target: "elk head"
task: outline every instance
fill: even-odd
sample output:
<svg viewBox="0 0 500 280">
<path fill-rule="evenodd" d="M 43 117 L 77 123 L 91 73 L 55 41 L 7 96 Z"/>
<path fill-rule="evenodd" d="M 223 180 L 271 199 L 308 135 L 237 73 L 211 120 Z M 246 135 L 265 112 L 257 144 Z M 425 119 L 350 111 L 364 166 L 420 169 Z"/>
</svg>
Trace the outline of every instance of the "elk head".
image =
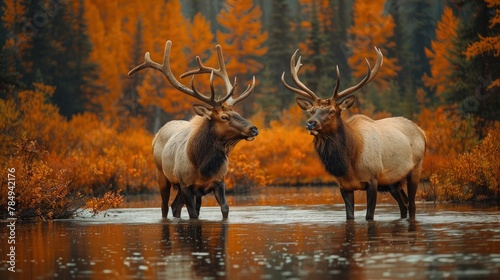
<svg viewBox="0 0 500 280">
<path fill-rule="evenodd" d="M 217 69 L 203 65 L 199 56 L 195 57 L 199 68 L 195 70 L 191 70 L 181 75 L 181 78 L 192 76 L 191 87 L 187 87 L 178 81 L 174 76 L 170 68 L 170 52 L 172 43 L 169 39 L 166 43 L 162 65 L 151 60 L 149 52 L 145 53 L 145 61 L 131 70 L 128 74 L 129 76 L 140 70 L 147 68 L 152 68 L 163 73 L 169 82 L 178 90 L 203 102 L 205 104 L 194 104 L 193 108 L 196 114 L 206 119 L 211 126 L 212 124 L 217 135 L 221 135 L 228 140 L 237 140 L 244 139 L 248 141 L 253 141 L 258 134 L 258 128 L 242 117 L 239 113 L 235 111 L 233 106 L 247 97 L 252 93 L 255 85 L 255 76 L 244 92 L 240 94 L 237 98 L 233 98 L 237 84 L 235 79 L 233 85 L 229 79 L 224 62 L 221 45 L 216 45 L 220 69 Z M 194 77 L 198 74 L 210 74 L 210 85 L 211 95 L 207 96 L 199 92 L 194 85 Z M 214 76 L 221 78 L 225 86 L 226 94 L 221 97 L 217 98 L 213 84 Z"/>
<path fill-rule="evenodd" d="M 298 88 L 294 88 L 286 83 L 284 78 L 285 72 L 282 74 L 281 80 L 284 86 L 288 89 L 302 96 L 295 99 L 300 108 L 308 112 L 311 116 L 306 123 L 306 127 L 310 134 L 314 135 L 336 131 L 340 118 L 341 112 L 346 109 L 350 108 L 353 104 L 355 99 L 354 92 L 362 87 L 372 80 L 378 72 L 383 62 L 383 56 L 379 48 L 375 48 L 377 55 L 375 66 L 371 68 L 368 60 L 366 59 L 368 69 L 367 74 L 363 80 L 358 84 L 342 91 L 338 92 L 340 80 L 340 74 L 338 65 L 336 69 L 337 75 L 337 80 L 332 97 L 325 99 L 320 98 L 311 90 L 304 85 L 298 78 L 298 72 L 301 66 L 301 57 L 296 59 L 299 50 L 297 49 L 290 59 L 290 68 L 292 79 Z"/>
</svg>

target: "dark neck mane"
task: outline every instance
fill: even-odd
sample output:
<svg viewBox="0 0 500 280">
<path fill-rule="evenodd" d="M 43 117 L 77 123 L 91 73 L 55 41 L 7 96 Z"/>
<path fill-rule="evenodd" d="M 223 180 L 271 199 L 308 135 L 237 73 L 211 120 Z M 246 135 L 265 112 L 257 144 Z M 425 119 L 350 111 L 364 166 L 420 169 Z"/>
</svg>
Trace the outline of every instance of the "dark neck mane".
<svg viewBox="0 0 500 280">
<path fill-rule="evenodd" d="M 314 146 L 317 153 L 322 161 L 327 172 L 336 177 L 342 177 L 347 174 L 351 165 L 351 160 L 355 152 L 356 143 L 353 143 L 353 139 L 346 130 L 347 128 L 342 120 L 339 120 L 337 130 L 324 133 L 319 133 L 314 139 Z"/>
<path fill-rule="evenodd" d="M 220 138 L 216 133 L 212 122 L 204 119 L 192 133 L 188 145 L 187 151 L 188 153 L 188 157 L 193 164 L 200 172 L 203 176 L 208 178 L 217 173 L 220 169 L 228 160 L 228 155 L 229 153 L 239 140 L 225 140 Z"/>
</svg>

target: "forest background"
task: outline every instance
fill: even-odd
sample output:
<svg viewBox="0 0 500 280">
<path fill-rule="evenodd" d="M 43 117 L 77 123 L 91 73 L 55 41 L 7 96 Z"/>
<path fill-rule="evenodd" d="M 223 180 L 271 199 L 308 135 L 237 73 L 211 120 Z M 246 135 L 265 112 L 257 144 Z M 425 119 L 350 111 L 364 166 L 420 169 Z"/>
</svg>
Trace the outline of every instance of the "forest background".
<svg viewBox="0 0 500 280">
<path fill-rule="evenodd" d="M 9 199 L 15 194 L 19 217 L 57 218 L 70 216 L 83 204 L 95 209 L 120 202 L 123 194 L 157 192 L 150 146 L 154 133 L 168 120 L 191 118 L 193 99 L 175 90 L 160 74 L 148 69 L 128 78 L 128 71 L 143 61 L 145 52 L 150 51 L 153 60 L 161 62 L 165 41 L 173 41 L 171 61 L 175 76 L 196 67 L 194 57 L 199 55 L 205 64 L 217 67 L 214 44 L 221 44 L 230 76 L 237 76 L 240 85 L 246 85 L 254 75 L 257 80 L 256 92 L 237 109 L 260 128 L 261 132 L 255 141 L 238 144 L 230 156 L 230 169 L 227 179 L 228 190 L 240 191 L 271 185 L 333 184 L 333 178 L 325 172 L 311 145 L 312 139 L 304 129 L 305 115 L 294 103 L 295 95 L 281 86 L 280 77 L 284 70 L 288 72 L 291 55 L 298 47 L 303 58 L 301 80 L 320 96 L 330 95 L 335 81 L 335 65 L 339 66 L 342 78 L 341 89 L 358 82 L 366 73 L 365 58 L 375 61 L 374 45 L 384 53 L 384 64 L 376 79 L 357 93 L 352 113 L 361 113 L 375 119 L 392 116 L 406 116 L 426 131 L 428 141 L 423 178 L 430 186 L 419 191 L 421 199 L 461 202 L 500 202 L 500 120 L 498 95 L 500 86 L 500 0 L 494 0 L 402 0 L 299 0 L 247 1 L 225 0 L 200 1 L 192 0 L 139 1 L 97 0 L 0 0 L 0 155 L 4 170 L 15 170 L 15 188 L 10 191 L 9 176 L 3 175 L 0 208 L 4 217 Z M 197 88 L 208 88 L 208 79 L 197 79 Z"/>
</svg>

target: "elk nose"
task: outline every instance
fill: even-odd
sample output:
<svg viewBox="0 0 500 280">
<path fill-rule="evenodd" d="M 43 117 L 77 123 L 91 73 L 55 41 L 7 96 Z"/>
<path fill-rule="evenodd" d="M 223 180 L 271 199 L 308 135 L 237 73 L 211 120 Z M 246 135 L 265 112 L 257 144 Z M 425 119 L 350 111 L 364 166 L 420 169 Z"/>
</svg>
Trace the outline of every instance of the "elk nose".
<svg viewBox="0 0 500 280">
<path fill-rule="evenodd" d="M 306 124 L 307 129 L 310 130 L 311 130 L 316 127 L 317 123 L 316 121 L 308 121 Z"/>
<path fill-rule="evenodd" d="M 252 134 L 252 136 L 257 136 L 259 132 L 259 129 L 256 127 L 254 126 L 250 128 L 250 130 Z"/>
</svg>

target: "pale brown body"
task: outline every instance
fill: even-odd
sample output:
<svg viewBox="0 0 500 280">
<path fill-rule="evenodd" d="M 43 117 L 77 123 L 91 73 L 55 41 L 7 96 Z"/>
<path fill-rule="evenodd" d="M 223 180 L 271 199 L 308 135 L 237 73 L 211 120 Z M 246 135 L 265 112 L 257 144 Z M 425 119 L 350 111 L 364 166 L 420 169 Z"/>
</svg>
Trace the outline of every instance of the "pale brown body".
<svg viewBox="0 0 500 280">
<path fill-rule="evenodd" d="M 297 73 L 300 66 L 300 57 L 296 65 L 295 58 L 297 52 L 292 56 L 291 63 L 292 77 L 299 88 L 290 87 L 281 77 L 285 87 L 307 98 L 297 98 L 297 104 L 311 115 L 305 126 L 314 137 L 314 146 L 327 171 L 334 176 L 340 186 L 341 193 L 346 205 L 346 219 L 354 219 L 354 190 L 365 190 L 367 194 L 367 220 L 373 219 L 376 203 L 377 191 L 389 191 L 399 204 L 401 217 L 406 218 L 409 211 L 410 218 L 415 219 L 415 197 L 421 172 L 426 143 L 425 133 L 415 124 L 409 120 L 401 117 L 388 118 L 375 121 L 363 115 L 355 115 L 346 120 L 341 119 L 341 113 L 352 105 L 354 101 L 353 93 L 374 78 L 379 68 L 382 64 L 382 54 L 377 50 L 378 56 L 376 65 L 373 69 L 369 68 L 367 76 L 360 84 L 338 93 L 339 73 L 337 68 L 338 81 L 332 98 L 320 99 L 298 80 Z M 407 184 L 408 196 L 402 190 Z"/>
<path fill-rule="evenodd" d="M 228 155 L 237 142 L 244 139 L 248 141 L 253 140 L 258 133 L 258 129 L 246 120 L 240 117 L 238 113 L 231 110 L 211 112 L 210 120 L 205 117 L 195 116 L 189 121 L 171 121 L 161 128 L 153 140 L 153 153 L 156 169 L 157 180 L 162 198 L 162 209 L 163 217 L 167 217 L 171 185 L 179 187 L 179 192 L 172 205 L 173 217 L 180 217 L 180 212 L 184 203 L 186 203 L 190 218 L 198 218 L 201 205 L 201 197 L 209 193 L 213 192 L 220 206 L 224 218 L 228 217 L 229 208 L 225 196 L 225 187 L 224 178 L 228 171 L 229 162 Z M 221 115 L 230 116 L 228 120 L 221 119 Z M 213 131 L 206 131 L 209 126 L 214 127 Z"/>
<path fill-rule="evenodd" d="M 159 130 L 153 141 L 153 154 L 156 171 L 156 175 L 162 199 L 162 215 L 165 219 L 168 215 L 168 204 L 170 196 L 170 190 L 172 186 L 179 190 L 172 204 L 172 208 L 174 217 L 180 217 L 182 207 L 185 203 L 191 219 L 198 218 L 201 205 L 201 197 L 213 191 L 221 209 L 223 218 L 227 218 L 229 209 L 225 196 L 225 188 L 224 177 L 228 170 L 228 154 L 239 141 L 243 140 L 252 141 L 258 134 L 258 129 L 234 110 L 233 105 L 243 100 L 252 93 L 255 84 L 255 80 L 236 98 L 232 98 L 235 91 L 236 81 L 232 85 L 227 74 L 220 45 L 216 45 L 220 68 L 205 67 L 197 56 L 196 59 L 199 69 L 186 72 L 180 78 L 193 75 L 210 73 L 210 83 L 211 95 L 207 96 L 198 92 L 191 81 L 191 89 L 183 85 L 174 77 L 170 69 L 169 59 L 171 42 L 166 42 L 163 64 L 159 64 L 150 60 L 148 52 L 145 56 L 145 62 L 130 71 L 129 75 L 145 68 L 152 68 L 163 73 L 169 82 L 180 91 L 198 99 L 207 105 L 193 105 L 193 109 L 197 115 L 189 121 L 179 120 L 170 121 Z M 226 88 L 226 95 L 216 98 L 213 82 L 214 76 L 221 78 Z"/>
</svg>

